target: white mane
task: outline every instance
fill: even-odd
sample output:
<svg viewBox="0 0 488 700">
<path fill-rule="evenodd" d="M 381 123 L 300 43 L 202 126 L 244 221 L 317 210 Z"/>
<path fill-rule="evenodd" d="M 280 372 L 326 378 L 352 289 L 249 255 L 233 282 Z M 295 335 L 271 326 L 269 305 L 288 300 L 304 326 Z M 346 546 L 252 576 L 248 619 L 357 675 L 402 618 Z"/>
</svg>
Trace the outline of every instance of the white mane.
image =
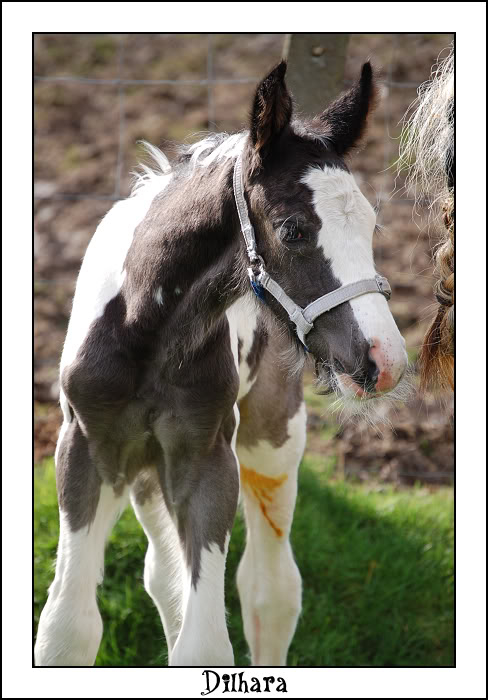
<svg viewBox="0 0 488 700">
<path fill-rule="evenodd" d="M 183 152 L 187 155 L 190 155 L 190 164 L 192 168 L 201 167 L 207 167 L 215 161 L 236 157 L 242 152 L 247 135 L 247 131 L 230 135 L 226 133 L 210 134 L 198 142 L 189 146 L 184 148 Z"/>
<path fill-rule="evenodd" d="M 204 138 L 193 144 L 181 147 L 181 156 L 189 160 L 191 172 L 198 167 L 207 167 L 216 161 L 225 160 L 236 157 L 243 149 L 247 135 L 247 131 L 230 135 L 226 133 L 206 134 Z M 131 190 L 131 196 L 137 195 L 142 189 L 151 184 L 158 185 L 161 177 L 165 177 L 173 172 L 174 168 L 167 157 L 160 149 L 145 141 L 140 141 L 152 162 L 152 166 L 143 163 L 138 165 L 138 170 L 133 173 L 134 178 Z"/>
<path fill-rule="evenodd" d="M 448 194 L 448 187 L 446 169 L 452 156 L 452 146 L 454 138 L 454 125 L 449 116 L 454 95 L 454 53 L 452 45 L 446 58 L 441 59 L 433 66 L 430 80 L 419 86 L 417 99 L 411 104 L 404 118 L 404 126 L 400 145 L 399 170 L 407 170 L 406 187 L 413 191 L 417 200 L 423 197 L 429 197 L 433 200 L 431 207 L 443 200 Z"/>
<path fill-rule="evenodd" d="M 171 165 L 167 157 L 160 149 L 145 141 L 140 141 L 145 151 L 150 157 L 153 163 L 153 168 L 143 163 L 139 163 L 138 168 L 140 170 L 132 172 L 133 178 L 130 196 L 138 195 L 142 188 L 151 183 L 157 183 L 160 178 L 169 175 L 172 171 Z"/>
</svg>

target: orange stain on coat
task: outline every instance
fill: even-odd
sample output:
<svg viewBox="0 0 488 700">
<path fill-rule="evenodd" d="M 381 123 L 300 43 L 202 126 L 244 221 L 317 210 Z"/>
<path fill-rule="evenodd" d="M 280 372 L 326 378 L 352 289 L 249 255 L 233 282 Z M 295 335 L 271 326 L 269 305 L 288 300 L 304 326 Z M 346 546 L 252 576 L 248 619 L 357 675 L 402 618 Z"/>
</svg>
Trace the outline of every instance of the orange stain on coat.
<svg viewBox="0 0 488 700">
<path fill-rule="evenodd" d="M 283 474 L 276 477 L 269 477 L 247 468 L 241 464 L 240 467 L 241 477 L 241 481 L 243 485 L 249 488 L 259 503 L 260 508 L 263 515 L 278 537 L 283 536 L 283 531 L 273 521 L 268 512 L 268 507 L 272 502 L 275 494 L 274 493 L 288 478 L 288 474 Z"/>
</svg>

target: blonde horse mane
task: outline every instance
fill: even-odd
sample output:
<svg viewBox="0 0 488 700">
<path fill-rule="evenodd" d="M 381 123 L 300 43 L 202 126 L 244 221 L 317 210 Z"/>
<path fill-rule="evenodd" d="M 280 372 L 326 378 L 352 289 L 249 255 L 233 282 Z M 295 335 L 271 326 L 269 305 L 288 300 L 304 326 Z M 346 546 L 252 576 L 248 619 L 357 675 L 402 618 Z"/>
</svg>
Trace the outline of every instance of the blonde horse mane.
<svg viewBox="0 0 488 700">
<path fill-rule="evenodd" d="M 425 198 L 429 198 L 431 215 L 437 223 L 443 213 L 443 224 L 439 242 L 434 251 L 434 272 L 436 279 L 434 290 L 438 304 L 437 314 L 425 336 L 419 358 L 422 387 L 454 388 L 454 184 L 450 176 L 453 168 L 454 150 L 454 53 L 452 45 L 447 56 L 442 58 L 433 66 L 430 79 L 419 87 L 418 96 L 405 115 L 398 163 L 400 171 L 406 171 L 406 188 L 414 192 L 416 202 Z"/>
</svg>

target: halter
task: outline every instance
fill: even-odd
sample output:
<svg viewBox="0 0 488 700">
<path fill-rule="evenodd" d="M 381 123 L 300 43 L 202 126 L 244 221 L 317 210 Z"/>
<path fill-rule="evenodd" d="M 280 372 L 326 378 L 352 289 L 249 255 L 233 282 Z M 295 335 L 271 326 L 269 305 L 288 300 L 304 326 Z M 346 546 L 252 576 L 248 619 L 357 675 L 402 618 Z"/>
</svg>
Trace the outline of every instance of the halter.
<svg viewBox="0 0 488 700">
<path fill-rule="evenodd" d="M 289 297 L 278 283 L 266 272 L 263 258 L 258 254 L 254 230 L 249 218 L 248 210 L 244 195 L 244 190 L 242 174 L 242 160 L 239 154 L 234 168 L 233 179 L 234 194 L 242 232 L 245 240 L 247 252 L 250 264 L 248 270 L 251 286 L 258 297 L 265 302 L 263 288 L 269 292 L 287 312 L 290 319 L 296 326 L 296 332 L 301 342 L 306 348 L 305 341 L 306 336 L 312 329 L 314 320 L 326 312 L 352 299 L 367 293 L 377 292 L 382 294 L 388 301 L 391 297 L 391 289 L 387 279 L 377 274 L 374 278 L 357 281 L 340 287 L 318 298 L 304 308 L 300 307 Z"/>
</svg>

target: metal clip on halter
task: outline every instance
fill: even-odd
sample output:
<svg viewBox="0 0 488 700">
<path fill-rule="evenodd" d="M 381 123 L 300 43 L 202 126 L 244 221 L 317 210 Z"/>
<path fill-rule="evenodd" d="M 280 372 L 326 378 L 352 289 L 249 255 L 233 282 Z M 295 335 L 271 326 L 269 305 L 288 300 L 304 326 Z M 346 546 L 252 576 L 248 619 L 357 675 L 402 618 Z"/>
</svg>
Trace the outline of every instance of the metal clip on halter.
<svg viewBox="0 0 488 700">
<path fill-rule="evenodd" d="M 259 299 L 265 303 L 266 301 L 260 280 L 265 270 L 264 259 L 254 251 L 253 256 L 250 256 L 250 265 L 247 269 L 251 285 L 254 292 Z"/>
<path fill-rule="evenodd" d="M 385 296 L 386 299 L 389 300 L 391 299 L 391 289 L 387 279 L 379 275 L 375 275 L 375 279 L 378 287 L 378 291 Z"/>
<path fill-rule="evenodd" d="M 259 276 L 264 272 L 265 266 L 264 260 L 261 256 L 254 252 L 254 253 L 250 259 L 250 265 L 248 268 L 248 272 L 250 277 L 252 281 L 258 281 Z"/>
</svg>

